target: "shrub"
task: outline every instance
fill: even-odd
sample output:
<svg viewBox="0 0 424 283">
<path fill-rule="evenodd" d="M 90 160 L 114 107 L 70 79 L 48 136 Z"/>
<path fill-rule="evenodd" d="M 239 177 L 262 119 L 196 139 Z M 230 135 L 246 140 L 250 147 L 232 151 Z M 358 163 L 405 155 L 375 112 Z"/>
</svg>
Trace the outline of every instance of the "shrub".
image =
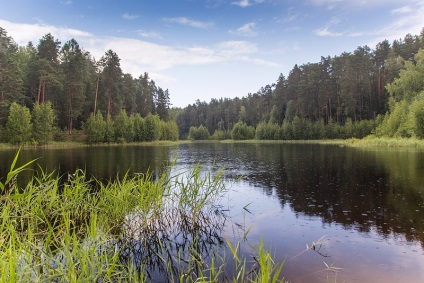
<svg viewBox="0 0 424 283">
<path fill-rule="evenodd" d="M 7 141 L 13 144 L 23 144 L 27 143 L 31 140 L 32 132 L 32 127 L 30 110 L 26 106 L 21 106 L 15 102 L 10 105 L 10 110 L 6 125 Z"/>
<path fill-rule="evenodd" d="M 210 134 L 208 130 L 205 126 L 201 125 L 198 127 L 190 127 L 189 132 L 189 136 L 187 137 L 191 140 L 208 140 L 210 136 Z"/>
<path fill-rule="evenodd" d="M 245 123 L 240 121 L 234 125 L 231 132 L 231 136 L 233 140 L 243 140 L 254 139 L 255 133 L 255 129 L 251 126 L 249 126 Z"/>
</svg>

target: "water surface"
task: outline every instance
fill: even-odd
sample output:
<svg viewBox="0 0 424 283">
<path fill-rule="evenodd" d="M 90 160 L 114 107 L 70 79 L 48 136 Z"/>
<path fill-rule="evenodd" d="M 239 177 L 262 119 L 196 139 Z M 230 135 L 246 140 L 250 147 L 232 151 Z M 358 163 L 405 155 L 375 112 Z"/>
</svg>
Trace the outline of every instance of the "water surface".
<svg viewBox="0 0 424 283">
<path fill-rule="evenodd" d="M 99 179 L 108 180 L 126 172 L 135 173 L 151 172 L 156 176 L 161 174 L 169 164 L 175 162 L 174 172 L 191 169 L 198 162 L 213 171 L 224 166 L 226 182 L 231 186 L 223 201 L 229 208 L 230 221 L 226 222 L 223 234 L 234 242 L 239 240 L 244 231 L 250 230 L 245 240 L 241 242 L 241 249 L 250 260 L 253 253 L 251 245 L 257 245 L 262 238 L 277 261 L 285 261 L 284 272 L 285 279 L 295 282 L 328 282 L 336 278 L 337 282 L 424 282 L 424 152 L 410 150 L 362 150 L 331 145 L 260 143 L 195 143 L 169 146 L 132 146 L 94 147 L 67 149 L 21 150 L 20 163 L 39 157 L 39 167 L 49 172 L 53 170 L 62 175 L 80 168 Z M 0 151 L 0 176 L 5 176 L 16 151 L 12 150 Z M 316 249 L 306 250 L 314 244 Z M 241 177 L 240 182 L 233 181 Z"/>
</svg>

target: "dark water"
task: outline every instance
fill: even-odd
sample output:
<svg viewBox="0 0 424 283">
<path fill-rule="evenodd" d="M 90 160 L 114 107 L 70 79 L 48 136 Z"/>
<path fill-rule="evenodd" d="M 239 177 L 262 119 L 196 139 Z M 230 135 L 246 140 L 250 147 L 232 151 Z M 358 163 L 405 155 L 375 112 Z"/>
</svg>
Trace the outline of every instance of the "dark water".
<svg viewBox="0 0 424 283">
<path fill-rule="evenodd" d="M 47 171 L 55 170 L 61 175 L 81 168 L 100 179 L 113 179 L 118 174 L 122 175 L 129 169 L 131 173 L 151 171 L 155 176 L 161 174 L 168 164 L 175 161 L 175 170 L 190 169 L 198 162 L 213 170 L 225 166 L 225 179 L 232 185 L 224 201 L 230 206 L 229 214 L 231 219 L 224 230 L 224 235 L 234 241 L 240 238 L 240 231 L 250 230 L 240 247 L 247 256 L 254 254 L 250 245 L 257 245 L 262 238 L 277 261 L 286 261 L 283 270 L 286 279 L 295 282 L 345 282 L 424 282 L 424 152 L 409 150 L 362 150 L 329 145 L 295 144 L 250 144 L 197 143 L 174 146 L 134 146 L 36 150 L 22 150 L 20 158 L 21 162 L 40 157 L 39 166 Z M 11 151 L 0 151 L 0 175 L 4 177 L 16 152 Z M 231 181 L 241 176 L 242 180 L 235 183 Z M 315 242 L 315 249 L 306 250 L 307 244 L 310 248 Z"/>
</svg>

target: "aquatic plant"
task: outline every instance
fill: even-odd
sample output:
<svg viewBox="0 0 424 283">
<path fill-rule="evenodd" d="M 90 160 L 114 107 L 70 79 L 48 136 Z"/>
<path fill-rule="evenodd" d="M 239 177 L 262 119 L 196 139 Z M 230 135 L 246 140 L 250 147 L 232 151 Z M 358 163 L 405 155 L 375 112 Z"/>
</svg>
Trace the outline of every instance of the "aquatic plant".
<svg viewBox="0 0 424 283">
<path fill-rule="evenodd" d="M 228 281 L 275 282 L 279 281 L 282 265 L 275 265 L 262 243 L 257 250 L 257 269 L 246 272 L 246 260 L 237 255 L 238 251 L 221 235 L 227 216 L 220 201 L 226 190 L 221 171 L 213 175 L 196 166 L 190 171 L 171 176 L 170 169 L 154 180 L 151 174 L 126 175 L 107 182 L 87 177 L 84 171 L 79 170 L 65 176 L 56 176 L 54 172 L 48 173 L 41 170 L 22 188 L 16 181 L 20 174 L 33 160 L 17 167 L 19 150 L 1 187 L 0 206 L 0 282 L 149 282 L 153 281 L 182 282 L 207 282 Z M 227 260 L 236 260 L 236 276 L 226 275 L 225 266 Z M 228 259 L 223 252 L 228 247 L 233 257 Z"/>
</svg>

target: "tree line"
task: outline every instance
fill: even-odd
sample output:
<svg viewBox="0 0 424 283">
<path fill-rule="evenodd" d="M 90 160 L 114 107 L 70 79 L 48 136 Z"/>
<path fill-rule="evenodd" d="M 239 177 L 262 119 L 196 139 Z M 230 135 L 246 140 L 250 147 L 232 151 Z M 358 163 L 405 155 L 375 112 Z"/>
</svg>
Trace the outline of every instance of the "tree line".
<svg viewBox="0 0 424 283">
<path fill-rule="evenodd" d="M 170 96 L 169 92 L 157 86 L 147 72 L 134 79 L 131 74 L 124 73 L 120 66 L 120 59 L 114 51 L 108 50 L 98 61 L 87 51 L 81 48 L 76 40 L 72 39 L 63 44 L 48 33 L 41 38 L 37 46 L 30 42 L 25 46 L 18 46 L 5 30 L 0 27 L 0 140 L 19 144 L 19 139 L 15 140 L 9 136 L 13 119 L 9 116 L 17 106 L 26 107 L 29 112 L 37 112 L 37 107 L 46 107 L 52 109 L 54 116 L 53 127 L 57 130 L 66 131 L 71 135 L 73 130 L 91 129 L 86 124 L 90 124 L 93 116 L 102 115 L 97 119 L 111 122 L 126 114 L 128 119 L 132 121 L 149 120 L 148 115 L 155 116 L 164 123 L 153 123 L 158 127 L 157 131 L 160 132 L 167 128 L 166 124 L 169 120 Z M 110 135 L 103 140 L 109 141 L 123 140 L 118 134 Z M 151 140 L 151 136 L 142 138 L 125 138 L 125 140 Z M 34 131 L 32 137 L 34 143 L 39 143 Z M 176 135 L 175 133 L 162 135 L 163 138 Z M 31 123 L 36 124 L 32 116 Z M 172 125 L 172 131 L 178 130 Z"/>
<path fill-rule="evenodd" d="M 367 46 L 359 47 L 352 52 L 344 52 L 338 56 L 321 58 L 320 62 L 295 65 L 286 78 L 282 73 L 275 83 L 264 86 L 259 90 L 244 97 L 212 99 L 209 103 L 198 101 L 181 109 L 170 109 L 169 92 L 157 86 L 146 72 L 137 78 L 122 71 L 118 55 L 110 49 L 97 61 L 72 38 L 63 45 L 49 33 L 43 36 L 36 47 L 30 42 L 24 47 L 17 45 L 4 29 L 0 28 L 0 140 L 18 144 L 25 143 L 45 144 L 56 138 L 58 129 L 72 134 L 73 129 L 84 130 L 87 143 L 118 142 L 188 139 L 306 139 L 361 138 L 372 133 L 381 136 L 424 137 L 424 104 L 422 100 L 424 88 L 423 50 L 424 46 L 424 28 L 420 35 L 407 34 L 403 39 L 379 42 L 373 51 Z M 41 118 L 39 109 L 43 109 L 47 116 Z"/>
<path fill-rule="evenodd" d="M 268 139 L 308 139 L 361 137 L 373 133 L 384 135 L 418 136 L 411 129 L 413 123 L 419 123 L 419 118 L 403 117 L 395 113 L 418 113 L 419 110 L 406 112 L 410 105 L 414 109 L 419 109 L 418 105 L 412 106 L 410 101 L 404 101 L 403 96 L 416 96 L 409 94 L 400 94 L 401 87 L 413 88 L 410 92 L 416 93 L 423 90 L 422 86 L 411 80 L 423 80 L 417 73 L 424 74 L 424 70 L 420 69 L 420 49 L 424 49 L 424 28 L 419 36 L 408 34 L 402 39 L 395 40 L 391 43 L 387 40 L 378 43 L 373 51 L 367 46 L 359 47 L 352 52 L 344 52 L 338 56 L 321 58 L 320 62 L 295 65 L 286 78 L 282 73 L 276 83 L 265 86 L 255 93 L 250 93 L 245 97 L 213 99 L 208 103 L 199 100 L 183 109 L 177 119 L 178 126 L 180 130 L 180 138 L 196 139 L 200 136 L 218 139 L 240 137 L 240 128 L 249 138 Z M 396 123 L 404 124 L 398 131 Z M 407 82 L 402 83 L 406 76 L 410 77 Z M 408 120 L 408 123 L 399 122 Z"/>
</svg>

